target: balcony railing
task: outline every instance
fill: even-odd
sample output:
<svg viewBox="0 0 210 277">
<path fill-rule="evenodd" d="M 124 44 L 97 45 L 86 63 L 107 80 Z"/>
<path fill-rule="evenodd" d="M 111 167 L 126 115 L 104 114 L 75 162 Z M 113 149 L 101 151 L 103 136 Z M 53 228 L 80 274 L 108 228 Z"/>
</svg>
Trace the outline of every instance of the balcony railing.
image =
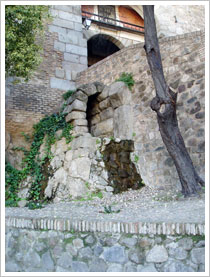
<svg viewBox="0 0 210 277">
<path fill-rule="evenodd" d="M 91 19 L 92 22 L 103 25 L 108 25 L 116 29 L 123 29 L 128 31 L 135 32 L 139 33 L 144 34 L 144 28 L 145 27 L 141 26 L 126 22 L 107 17 L 84 11 L 82 11 L 82 18 L 84 19 L 86 18 Z"/>
</svg>

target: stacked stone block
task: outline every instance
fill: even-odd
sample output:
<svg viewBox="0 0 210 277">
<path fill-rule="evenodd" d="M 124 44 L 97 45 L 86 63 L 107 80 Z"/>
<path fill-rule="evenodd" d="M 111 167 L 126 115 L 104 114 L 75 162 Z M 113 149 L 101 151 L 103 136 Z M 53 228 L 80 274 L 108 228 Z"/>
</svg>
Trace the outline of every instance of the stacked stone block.
<svg viewBox="0 0 210 277">
<path fill-rule="evenodd" d="M 71 90 L 75 89 L 75 85 L 74 81 L 77 73 L 87 68 L 87 40 L 83 38 L 82 27 L 81 6 L 64 6 L 56 5 L 51 7 L 51 13 L 53 17 L 53 22 L 49 26 L 50 31 L 57 34 L 57 38 L 54 42 L 54 49 L 59 51 L 63 54 L 63 58 L 62 62 L 61 67 L 55 68 L 55 76 L 50 78 L 50 84 L 52 88 L 56 88 L 64 90 Z"/>
<path fill-rule="evenodd" d="M 141 175 L 146 185 L 169 189 L 176 188 L 180 189 L 180 182 L 174 165 L 162 141 L 159 131 L 155 112 L 150 109 L 150 103 L 155 94 L 154 87 L 146 57 L 145 51 L 142 44 L 138 44 L 120 51 L 87 69 L 78 76 L 77 83 L 86 82 L 102 81 L 105 85 L 109 85 L 115 81 L 120 76 L 122 72 L 132 73 L 135 81 L 134 87 L 132 91 L 130 104 L 134 120 L 133 128 L 131 132 L 134 136 L 135 146 L 135 150 L 139 158 L 138 164 L 140 169 Z M 205 97 L 204 82 L 205 78 L 204 65 L 204 32 L 199 32 L 201 31 L 174 37 L 164 38 L 159 41 L 165 77 L 167 82 L 173 91 L 178 92 L 177 113 L 180 129 L 186 145 L 196 169 L 203 179 L 205 175 L 204 167 L 205 159 L 205 145 L 204 132 L 205 115 L 204 111 Z M 126 119 L 131 113 L 124 110 L 118 118 L 124 116 Z"/>
</svg>

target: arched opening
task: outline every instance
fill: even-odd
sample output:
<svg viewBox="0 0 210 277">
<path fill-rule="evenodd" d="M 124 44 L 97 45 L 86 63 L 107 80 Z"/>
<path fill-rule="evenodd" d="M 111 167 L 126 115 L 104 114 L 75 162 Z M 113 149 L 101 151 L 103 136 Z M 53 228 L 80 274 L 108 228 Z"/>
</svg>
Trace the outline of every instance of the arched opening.
<svg viewBox="0 0 210 277">
<path fill-rule="evenodd" d="M 88 40 L 88 66 L 90 66 L 94 64 L 116 52 L 120 50 L 120 49 L 115 43 L 111 41 L 111 37 L 101 34 L 99 34 L 94 36 Z M 114 37 L 113 40 L 115 40 Z"/>
<path fill-rule="evenodd" d="M 94 135 L 93 131 L 95 124 L 96 124 L 100 121 L 99 116 L 99 103 L 97 98 L 98 94 L 98 93 L 95 94 L 88 97 L 87 108 L 86 113 L 86 117 L 88 124 L 88 130 L 91 135 Z"/>
</svg>

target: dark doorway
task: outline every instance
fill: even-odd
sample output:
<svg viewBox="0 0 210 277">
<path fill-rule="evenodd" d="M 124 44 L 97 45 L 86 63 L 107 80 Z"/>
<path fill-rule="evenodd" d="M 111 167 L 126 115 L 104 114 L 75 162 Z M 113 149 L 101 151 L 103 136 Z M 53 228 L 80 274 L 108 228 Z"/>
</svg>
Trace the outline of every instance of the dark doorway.
<svg viewBox="0 0 210 277">
<path fill-rule="evenodd" d="M 88 66 L 90 66 L 94 64 L 112 54 L 120 50 L 113 42 L 108 39 L 105 35 L 100 34 L 95 36 L 88 40 Z"/>
</svg>

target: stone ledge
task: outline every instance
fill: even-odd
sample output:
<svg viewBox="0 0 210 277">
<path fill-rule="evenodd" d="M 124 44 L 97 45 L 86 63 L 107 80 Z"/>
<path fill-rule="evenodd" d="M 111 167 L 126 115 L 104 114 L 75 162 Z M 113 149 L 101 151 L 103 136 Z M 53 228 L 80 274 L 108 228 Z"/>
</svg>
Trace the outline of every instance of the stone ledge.
<svg viewBox="0 0 210 277">
<path fill-rule="evenodd" d="M 6 227 L 12 227 L 26 229 L 43 230 L 68 231 L 91 232 L 105 232 L 116 233 L 139 234 L 176 235 L 205 235 L 205 224 L 191 223 L 166 223 L 164 222 L 160 223 L 138 222 L 130 222 L 96 221 L 74 220 L 54 218 L 36 218 L 10 217 L 6 217 Z"/>
</svg>

